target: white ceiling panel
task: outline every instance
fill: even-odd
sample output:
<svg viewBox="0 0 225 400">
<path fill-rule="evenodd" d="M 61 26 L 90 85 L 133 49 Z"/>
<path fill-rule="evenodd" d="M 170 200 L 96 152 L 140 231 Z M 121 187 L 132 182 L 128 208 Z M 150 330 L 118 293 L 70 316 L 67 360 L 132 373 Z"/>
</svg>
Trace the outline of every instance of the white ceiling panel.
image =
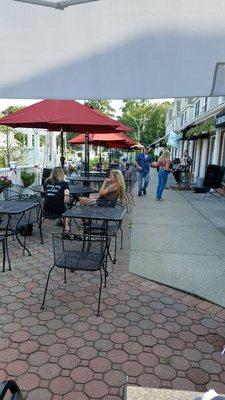
<svg viewBox="0 0 225 400">
<path fill-rule="evenodd" d="M 44 7 L 20 1 L 6 0 L 0 2 L 0 97 L 9 98 L 65 98 L 69 99 L 102 98 L 116 99 L 125 98 L 149 98 L 201 96 L 208 96 L 213 89 L 213 94 L 225 95 L 225 80 L 222 76 L 225 72 L 224 68 L 218 70 L 218 66 L 225 62 L 225 26 L 224 22 L 225 8 L 225 0 L 103 0 L 88 2 L 68 7 L 62 11 L 51 7 Z M 219 84 L 215 83 L 215 75 L 219 75 Z"/>
</svg>

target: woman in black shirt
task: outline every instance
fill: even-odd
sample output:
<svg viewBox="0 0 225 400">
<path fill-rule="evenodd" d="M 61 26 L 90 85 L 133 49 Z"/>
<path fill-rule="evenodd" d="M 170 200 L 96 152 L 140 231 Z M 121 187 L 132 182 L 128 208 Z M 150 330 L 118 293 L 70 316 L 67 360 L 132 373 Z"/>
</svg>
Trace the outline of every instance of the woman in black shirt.
<svg viewBox="0 0 225 400">
<path fill-rule="evenodd" d="M 69 201 L 69 187 L 68 183 L 64 181 L 64 172 L 62 167 L 55 167 L 52 172 L 50 176 L 44 183 L 41 189 L 41 191 L 45 196 L 43 207 L 45 213 L 55 215 L 61 216 L 65 210 L 65 206 Z M 70 231 L 67 217 L 64 222 L 64 231 Z"/>
</svg>

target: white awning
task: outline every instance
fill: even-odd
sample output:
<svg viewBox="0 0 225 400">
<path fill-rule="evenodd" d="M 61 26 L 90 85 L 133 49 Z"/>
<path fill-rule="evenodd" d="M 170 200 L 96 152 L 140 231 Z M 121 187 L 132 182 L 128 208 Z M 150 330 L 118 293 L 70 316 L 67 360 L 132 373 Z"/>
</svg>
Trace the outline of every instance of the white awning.
<svg viewBox="0 0 225 400">
<path fill-rule="evenodd" d="M 225 95 L 225 69 L 222 64 L 225 60 L 225 26 L 224 22 L 225 8 L 225 0 L 103 0 L 86 2 L 68 7 L 62 10 L 30 4 L 26 2 L 10 0 L 0 1 L 0 98 L 39 98 L 78 99 L 105 98 L 112 99 L 135 98 L 161 98 L 216 95 Z"/>
</svg>

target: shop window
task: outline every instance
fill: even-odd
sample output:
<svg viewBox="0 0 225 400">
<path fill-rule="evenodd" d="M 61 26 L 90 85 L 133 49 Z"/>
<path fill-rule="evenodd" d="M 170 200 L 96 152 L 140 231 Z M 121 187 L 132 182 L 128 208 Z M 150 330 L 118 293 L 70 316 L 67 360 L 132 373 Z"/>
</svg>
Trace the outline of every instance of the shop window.
<svg viewBox="0 0 225 400">
<path fill-rule="evenodd" d="M 195 117 L 198 117 L 200 113 L 200 100 L 198 100 L 195 104 L 195 115 L 194 113 Z"/>
</svg>

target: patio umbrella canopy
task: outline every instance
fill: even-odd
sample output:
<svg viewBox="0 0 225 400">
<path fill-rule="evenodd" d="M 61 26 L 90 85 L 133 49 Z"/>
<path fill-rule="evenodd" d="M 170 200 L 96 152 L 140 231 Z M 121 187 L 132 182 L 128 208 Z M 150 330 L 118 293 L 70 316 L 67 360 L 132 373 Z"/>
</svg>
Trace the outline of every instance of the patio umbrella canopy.
<svg viewBox="0 0 225 400">
<path fill-rule="evenodd" d="M 68 142 L 69 143 L 73 145 L 85 144 L 85 154 L 88 160 L 88 170 L 89 168 L 89 144 L 95 146 L 110 148 L 116 148 L 127 149 L 131 148 L 131 146 L 136 144 L 136 142 L 131 138 L 127 136 L 122 132 L 116 132 L 118 133 L 114 133 L 108 134 L 110 133 L 101 134 L 97 133 L 93 134 L 90 134 L 88 139 L 88 143 L 86 143 L 85 136 L 84 134 L 81 134 L 75 137 Z M 125 125 L 122 126 L 125 128 L 127 128 L 127 130 L 132 130 L 129 128 Z M 100 154 L 100 160 L 101 158 L 101 152 Z"/>
<path fill-rule="evenodd" d="M 42 98 L 91 99 L 158 98 L 219 95 L 225 95 L 224 65 L 225 59 L 224 45 L 225 41 L 225 26 L 224 22 L 225 8 L 225 0 L 102 0 L 73 5 L 63 10 L 11 0 L 0 1 L 0 52 L 1 56 L 0 71 L 0 98 L 19 98 L 38 99 Z M 58 0 L 50 0 L 57 6 Z"/>
<path fill-rule="evenodd" d="M 39 128 L 51 131 L 61 131 L 61 164 L 64 165 L 63 142 L 63 131 L 70 132 L 86 132 L 86 140 L 88 140 L 88 134 L 94 132 L 115 132 L 120 125 L 119 123 L 111 118 L 107 117 L 103 114 L 95 111 L 89 107 L 72 100 L 44 100 L 9 115 L 0 119 L 0 125 L 4 125 L 12 127 Z"/>
<path fill-rule="evenodd" d="M 131 138 L 130 138 L 121 132 L 117 132 L 119 133 L 115 133 L 107 134 L 109 133 L 101 134 L 97 133 L 89 135 L 89 144 L 95 146 L 107 147 L 130 148 L 131 146 L 136 144 L 136 142 Z M 85 136 L 84 134 L 80 134 L 69 141 L 68 143 L 73 144 L 85 144 Z"/>
</svg>

